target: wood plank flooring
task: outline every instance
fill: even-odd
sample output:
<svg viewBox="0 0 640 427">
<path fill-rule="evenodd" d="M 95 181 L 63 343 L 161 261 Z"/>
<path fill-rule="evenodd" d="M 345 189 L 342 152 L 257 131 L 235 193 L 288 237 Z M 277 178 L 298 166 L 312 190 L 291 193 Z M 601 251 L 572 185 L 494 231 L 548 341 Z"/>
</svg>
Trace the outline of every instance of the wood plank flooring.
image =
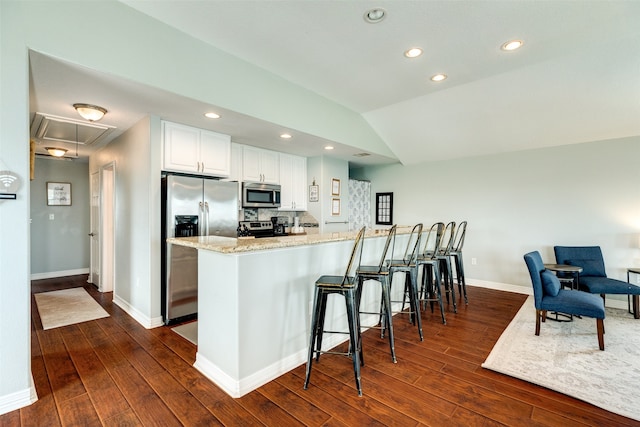
<svg viewBox="0 0 640 427">
<path fill-rule="evenodd" d="M 309 390 L 303 390 L 304 366 L 299 367 L 239 399 L 232 399 L 192 367 L 195 360 L 196 347 L 166 327 L 146 330 L 111 302 L 111 293 L 101 294 L 86 282 L 86 275 L 42 280 L 32 282 L 32 293 L 82 286 L 110 313 L 111 317 L 44 331 L 34 301 L 32 307 L 32 369 L 39 400 L 32 405 L 0 416 L 0 426 L 162 426 L 258 425 L 279 426 L 308 425 L 351 426 L 355 425 L 440 426 L 639 426 L 636 422 L 563 395 L 480 367 L 496 341 L 524 301 L 527 296 L 468 286 L 470 305 L 459 307 L 459 313 L 447 312 L 447 325 L 442 325 L 437 313 L 423 313 L 424 342 L 419 342 L 416 329 L 401 315 L 394 318 L 398 364 L 391 364 L 387 341 L 379 338 L 379 332 L 372 330 L 363 334 L 365 365 L 362 370 L 363 398 L 356 394 L 351 361 L 343 356 L 325 355 L 314 365 Z"/>
</svg>

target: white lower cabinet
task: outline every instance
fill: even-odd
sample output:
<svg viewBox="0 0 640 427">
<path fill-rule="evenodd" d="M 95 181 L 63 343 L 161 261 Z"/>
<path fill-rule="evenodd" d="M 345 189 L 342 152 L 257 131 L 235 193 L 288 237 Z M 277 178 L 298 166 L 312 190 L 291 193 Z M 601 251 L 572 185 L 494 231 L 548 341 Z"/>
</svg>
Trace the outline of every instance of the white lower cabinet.
<svg viewBox="0 0 640 427">
<path fill-rule="evenodd" d="M 307 159 L 304 157 L 280 153 L 280 168 L 281 202 L 280 210 L 293 211 L 307 211 Z"/>
</svg>

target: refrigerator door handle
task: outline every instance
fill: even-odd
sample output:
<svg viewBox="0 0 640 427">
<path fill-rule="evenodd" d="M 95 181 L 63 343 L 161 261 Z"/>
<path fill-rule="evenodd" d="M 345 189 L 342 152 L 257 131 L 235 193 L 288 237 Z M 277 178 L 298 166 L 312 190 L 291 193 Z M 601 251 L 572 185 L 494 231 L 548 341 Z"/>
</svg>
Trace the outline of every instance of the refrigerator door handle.
<svg viewBox="0 0 640 427">
<path fill-rule="evenodd" d="M 209 206 L 208 202 L 204 202 L 205 209 L 206 227 L 206 233 L 207 237 L 210 233 L 209 232 Z"/>
<path fill-rule="evenodd" d="M 202 230 L 204 229 L 205 223 L 204 225 L 205 217 L 204 208 L 204 204 L 201 200 L 199 203 L 199 220 L 198 218 L 199 224 L 199 228 L 198 235 L 202 235 Z"/>
</svg>

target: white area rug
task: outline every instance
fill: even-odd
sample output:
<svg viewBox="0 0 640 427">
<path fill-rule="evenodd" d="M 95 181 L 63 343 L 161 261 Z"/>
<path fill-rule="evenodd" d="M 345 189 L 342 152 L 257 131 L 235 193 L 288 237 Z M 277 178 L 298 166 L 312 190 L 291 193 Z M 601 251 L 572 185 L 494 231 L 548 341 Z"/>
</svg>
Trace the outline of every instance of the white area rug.
<svg viewBox="0 0 640 427">
<path fill-rule="evenodd" d="M 640 420 L 640 337 L 640 322 L 624 310 L 606 308 L 605 322 L 605 351 L 599 351 L 598 346 L 595 318 L 574 318 L 574 322 L 557 322 L 549 320 L 541 324 L 540 336 L 535 336 L 535 310 L 533 297 L 530 296 L 500 338 L 482 366 L 577 398 L 607 410 L 633 419 Z"/>
<path fill-rule="evenodd" d="M 189 341 L 197 346 L 197 321 L 177 326 L 171 329 L 176 333 Z"/>
<path fill-rule="evenodd" d="M 87 292 L 84 288 L 79 287 L 69 289 L 39 293 L 34 295 L 44 330 L 55 328 L 72 324 L 84 322 L 110 316 Z"/>
</svg>

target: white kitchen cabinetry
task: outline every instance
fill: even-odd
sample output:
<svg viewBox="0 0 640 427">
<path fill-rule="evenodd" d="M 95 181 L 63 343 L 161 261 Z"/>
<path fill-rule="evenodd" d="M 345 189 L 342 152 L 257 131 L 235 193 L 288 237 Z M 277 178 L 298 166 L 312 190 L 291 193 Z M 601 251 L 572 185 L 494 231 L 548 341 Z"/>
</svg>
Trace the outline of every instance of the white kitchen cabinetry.
<svg viewBox="0 0 640 427">
<path fill-rule="evenodd" d="M 243 181 L 270 183 L 275 184 L 279 184 L 279 153 L 274 151 L 266 150 L 248 146 L 244 146 L 243 150 L 242 173 Z"/>
<path fill-rule="evenodd" d="M 169 171 L 182 172 L 221 177 L 229 177 L 231 168 L 231 147 L 230 136 L 179 124 L 163 121 L 163 169 Z"/>
<path fill-rule="evenodd" d="M 281 207 L 278 209 L 289 211 L 307 211 L 307 159 L 304 157 L 280 153 L 280 174 L 281 196 Z"/>
</svg>

